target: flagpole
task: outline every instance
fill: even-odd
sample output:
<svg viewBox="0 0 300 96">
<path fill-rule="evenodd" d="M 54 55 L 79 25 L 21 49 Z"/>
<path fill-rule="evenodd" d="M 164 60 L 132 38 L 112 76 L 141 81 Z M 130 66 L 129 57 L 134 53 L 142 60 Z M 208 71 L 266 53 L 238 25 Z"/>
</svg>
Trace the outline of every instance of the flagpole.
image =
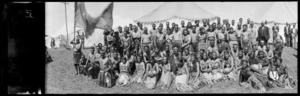
<svg viewBox="0 0 300 96">
<path fill-rule="evenodd" d="M 75 36 L 76 26 L 76 12 L 77 6 L 77 2 L 74 2 L 74 38 L 75 40 Z"/>
<path fill-rule="evenodd" d="M 67 19 L 67 13 L 66 6 L 66 2 L 64 3 L 65 5 L 65 13 L 66 25 L 67 38 L 67 42 L 66 40 L 67 44 L 66 42 L 67 48 L 69 44 L 68 45 L 69 41 L 68 43 L 68 27 L 67 22 L 68 24 Z"/>
</svg>

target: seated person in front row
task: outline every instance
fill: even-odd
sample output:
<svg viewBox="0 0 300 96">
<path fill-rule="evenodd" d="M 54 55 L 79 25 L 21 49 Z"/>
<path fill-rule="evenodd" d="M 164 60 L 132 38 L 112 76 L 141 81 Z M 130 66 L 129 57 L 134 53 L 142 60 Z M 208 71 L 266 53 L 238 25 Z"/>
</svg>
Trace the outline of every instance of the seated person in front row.
<svg viewBox="0 0 300 96">
<path fill-rule="evenodd" d="M 112 78 L 111 78 L 113 74 L 112 75 L 111 66 L 111 62 L 109 58 L 104 54 L 106 53 L 102 53 L 102 55 L 100 59 L 99 58 L 100 71 L 98 76 L 98 80 L 99 86 L 106 87 L 112 87 Z"/>
<path fill-rule="evenodd" d="M 200 83 L 199 87 L 203 87 L 207 85 L 210 86 L 213 84 L 212 79 L 213 76 L 211 72 L 212 70 L 210 63 L 209 65 L 210 59 L 208 57 L 207 53 L 205 52 L 204 51 L 201 57 L 200 64 L 200 70 L 202 74 L 200 75 L 199 79 Z"/>
<path fill-rule="evenodd" d="M 120 72 L 119 76 L 117 77 L 119 77 L 117 81 L 117 85 L 120 86 L 125 86 L 129 84 L 130 75 L 129 74 L 129 63 L 125 57 L 123 57 L 121 63 L 119 64 Z"/>
<path fill-rule="evenodd" d="M 192 86 L 194 87 L 192 88 L 196 88 L 198 84 L 199 82 L 200 84 L 198 77 L 200 75 L 200 71 L 199 67 L 200 69 L 199 63 L 196 58 L 195 54 L 193 52 L 190 56 L 190 61 L 189 59 L 186 63 L 188 68 L 189 76 L 188 84 Z"/>
<path fill-rule="evenodd" d="M 217 58 L 217 53 L 214 51 L 213 50 L 210 61 L 210 65 L 212 68 L 212 74 L 213 78 L 212 79 L 213 83 L 216 83 L 222 80 L 223 78 L 223 73 L 221 71 L 222 68 L 221 63 L 219 58 Z"/>
<path fill-rule="evenodd" d="M 270 63 L 266 56 L 265 52 L 261 51 L 259 51 L 258 54 L 258 61 L 261 65 L 262 69 L 261 67 L 261 73 L 266 75 L 269 68 Z"/>
<path fill-rule="evenodd" d="M 171 85 L 173 77 L 172 76 L 170 63 L 168 62 L 167 57 L 164 57 L 163 61 L 163 65 L 161 66 L 162 68 L 161 67 L 162 71 L 161 78 L 160 77 L 159 84 L 157 84 L 162 86 L 161 89 L 163 89 L 167 88 L 168 89 Z"/>
<path fill-rule="evenodd" d="M 255 89 L 259 90 L 259 92 L 265 92 L 266 90 L 266 89 L 260 81 L 254 74 L 254 72 L 253 72 L 251 67 L 248 66 L 248 61 L 246 60 L 242 60 L 241 63 L 242 67 L 239 75 L 239 85 L 245 88 L 249 88 L 251 87 Z"/>
<path fill-rule="evenodd" d="M 137 58 L 137 62 L 135 62 L 136 69 L 131 79 L 131 82 L 138 82 L 136 83 L 141 84 L 144 82 L 142 82 L 144 78 L 145 74 L 144 76 L 146 69 L 145 68 L 145 64 L 142 60 L 141 56 L 138 56 Z"/>
<path fill-rule="evenodd" d="M 188 84 L 188 77 L 189 79 L 188 69 L 186 64 L 183 64 L 182 60 L 176 60 L 175 63 L 178 63 L 177 69 L 178 68 L 175 78 L 175 86 L 178 91 L 183 92 L 192 91 L 193 89 L 193 87 L 189 85 Z"/>
<path fill-rule="evenodd" d="M 234 62 L 232 57 L 230 57 L 229 52 L 230 51 L 225 51 L 224 54 L 224 59 L 222 61 L 223 73 L 227 79 L 236 81 L 237 80 L 236 76 L 237 77 L 235 73 L 234 75 L 234 68 L 235 70 Z"/>
<path fill-rule="evenodd" d="M 274 65 L 273 65 L 275 69 L 272 69 L 271 72 L 273 71 L 277 71 L 278 77 L 279 78 L 275 78 L 273 79 L 278 87 L 286 88 L 289 89 L 296 88 L 297 84 L 297 79 L 292 78 L 288 73 L 288 69 L 286 65 L 282 63 L 282 59 L 281 58 L 277 58 L 276 60 L 275 58 L 275 62 Z M 273 77 L 277 77 L 275 76 L 277 75 L 273 76 Z"/>
<path fill-rule="evenodd" d="M 144 83 L 146 87 L 146 88 L 150 89 L 154 89 L 156 86 L 158 74 L 160 70 L 159 71 L 159 66 L 158 64 L 153 61 L 155 60 L 152 60 L 148 61 L 148 62 L 146 66 L 146 75 L 145 73 L 146 77 Z"/>
</svg>

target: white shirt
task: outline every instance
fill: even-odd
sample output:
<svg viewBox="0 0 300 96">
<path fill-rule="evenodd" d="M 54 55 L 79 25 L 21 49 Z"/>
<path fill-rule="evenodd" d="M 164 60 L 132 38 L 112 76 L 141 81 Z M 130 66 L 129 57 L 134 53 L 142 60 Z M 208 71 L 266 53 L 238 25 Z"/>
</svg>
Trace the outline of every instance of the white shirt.
<svg viewBox="0 0 300 96">
<path fill-rule="evenodd" d="M 133 38 L 140 38 L 141 37 L 141 33 L 139 31 L 135 32 L 134 31 L 131 33 Z"/>
</svg>

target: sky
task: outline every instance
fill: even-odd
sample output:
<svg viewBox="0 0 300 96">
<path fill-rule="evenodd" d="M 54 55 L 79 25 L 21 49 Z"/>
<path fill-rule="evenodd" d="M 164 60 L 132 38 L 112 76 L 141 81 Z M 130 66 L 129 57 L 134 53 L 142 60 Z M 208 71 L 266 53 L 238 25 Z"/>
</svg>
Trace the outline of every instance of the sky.
<svg viewBox="0 0 300 96">
<path fill-rule="evenodd" d="M 261 6 L 270 6 L 275 2 L 195 2 L 198 6 L 218 16 L 221 16 L 225 19 L 234 19 L 237 21 L 241 16 L 245 20 L 248 18 L 253 18 L 262 14 L 254 14 L 255 10 L 260 10 L 265 7 Z M 52 34 L 52 36 L 56 36 L 59 34 L 66 34 L 66 25 L 68 23 L 68 28 L 69 34 L 74 28 L 74 2 L 68 2 L 66 7 L 67 15 L 67 23 L 65 17 L 65 8 L 64 3 L 60 2 L 46 2 L 46 34 Z M 147 14 L 153 10 L 157 8 L 165 2 L 114 2 L 113 16 L 114 20 L 113 29 L 120 25 L 123 26 L 134 22 L 132 21 L 138 19 Z M 99 14 L 110 2 L 86 2 L 86 8 L 88 12 L 91 16 L 95 16 Z M 297 16 L 297 6 L 298 8 L 297 2 L 288 2 L 289 7 L 292 11 L 293 14 Z"/>
</svg>

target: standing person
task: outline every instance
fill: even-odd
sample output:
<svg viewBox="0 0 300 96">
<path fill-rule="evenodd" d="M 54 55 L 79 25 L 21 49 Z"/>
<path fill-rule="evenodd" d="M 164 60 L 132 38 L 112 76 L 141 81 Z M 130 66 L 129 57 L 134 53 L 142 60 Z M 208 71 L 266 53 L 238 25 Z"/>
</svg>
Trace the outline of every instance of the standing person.
<svg viewBox="0 0 300 96">
<path fill-rule="evenodd" d="M 251 21 L 249 17 L 247 20 L 246 26 L 247 24 L 248 29 L 250 26 Z"/>
<path fill-rule="evenodd" d="M 241 49 L 242 49 L 241 42 L 241 35 L 243 32 L 241 31 L 243 31 L 242 27 L 242 23 L 239 23 L 242 21 L 240 21 L 237 26 L 236 32 L 237 36 L 238 48 Z M 242 20 L 242 19 L 241 18 L 241 20 Z"/>
<path fill-rule="evenodd" d="M 242 26 L 243 22 L 243 19 L 241 18 L 239 18 L 239 22 L 237 23 L 240 23 Z"/>
<path fill-rule="evenodd" d="M 219 32 L 215 34 L 217 34 L 217 37 L 216 35 L 218 43 L 216 44 L 222 44 L 220 43 L 225 42 L 225 38 L 227 35 L 226 31 L 225 33 L 226 28 L 224 27 L 221 28 L 223 29 Z"/>
<path fill-rule="evenodd" d="M 127 35 L 129 34 L 125 33 L 123 38 L 122 39 L 121 47 L 124 49 L 122 50 L 123 52 L 122 54 L 121 52 L 122 56 L 124 55 L 126 51 L 129 51 L 132 44 L 132 39 Z"/>
<path fill-rule="evenodd" d="M 55 40 L 52 36 L 51 38 L 51 43 L 50 44 L 51 48 L 54 48 L 55 46 Z"/>
<path fill-rule="evenodd" d="M 149 46 L 150 50 L 152 47 L 151 42 L 152 42 L 151 38 L 151 34 L 148 32 L 147 27 L 144 27 L 144 31 L 141 36 L 141 47 L 144 48 L 144 46 L 147 46 L 145 45 Z M 143 48 L 142 50 L 144 50 Z"/>
<path fill-rule="evenodd" d="M 138 29 L 139 33 L 143 33 L 144 32 L 143 25 L 144 24 L 139 23 L 138 25 L 139 29 L 138 27 L 139 31 Z"/>
<path fill-rule="evenodd" d="M 232 26 L 234 31 L 236 27 L 235 23 L 235 20 L 232 20 L 231 24 L 231 28 Z M 228 28 L 228 30 L 229 30 L 229 29 Z"/>
<path fill-rule="evenodd" d="M 174 21 L 172 24 L 171 31 L 172 33 L 174 31 L 176 23 L 175 25 Z"/>
<path fill-rule="evenodd" d="M 274 51 L 276 51 L 280 54 L 278 54 L 281 58 L 281 54 L 284 47 L 284 44 L 282 36 L 278 34 L 278 29 L 275 29 L 274 32 L 274 37 L 273 35 L 274 39 L 273 37 L 274 41 L 273 39 L 274 43 Z"/>
<path fill-rule="evenodd" d="M 186 29 L 183 30 L 182 43 L 182 47 L 181 45 L 182 49 L 188 48 L 189 50 L 190 48 L 191 40 L 192 39 L 190 34 L 189 36 L 189 31 Z"/>
<path fill-rule="evenodd" d="M 248 29 L 251 35 L 250 41 L 251 39 L 251 45 L 257 45 L 257 43 L 256 39 L 258 35 L 257 30 L 257 29 L 254 25 L 254 21 L 252 21 L 251 20 L 250 25 Z"/>
<path fill-rule="evenodd" d="M 198 52 L 198 45 L 199 35 L 197 34 L 199 34 L 196 30 L 196 26 L 193 26 L 192 32 L 190 33 L 192 46 L 194 52 Z"/>
<path fill-rule="evenodd" d="M 212 40 L 210 40 L 210 45 L 207 49 L 207 51 L 210 57 L 213 52 L 217 52 L 218 50 L 218 46 L 212 42 L 215 42 Z"/>
<path fill-rule="evenodd" d="M 217 26 L 219 26 L 220 25 L 221 27 L 221 18 L 219 17 L 217 17 Z"/>
<path fill-rule="evenodd" d="M 288 23 L 287 22 L 285 28 L 284 26 L 284 30 L 285 42 L 286 40 L 285 44 L 288 48 L 290 45 L 290 39 L 289 32 L 290 34 L 289 30 L 290 32 L 290 27 Z"/>
<path fill-rule="evenodd" d="M 122 44 L 119 44 L 123 42 L 122 41 L 123 35 L 122 28 L 123 27 L 119 26 L 117 32 L 116 30 L 114 34 L 115 38 L 114 36 L 116 42 L 118 43 L 115 43 L 115 47 L 116 47 L 118 52 L 121 53 L 124 53 L 121 51 L 123 51 L 121 46 L 120 45 Z M 122 55 L 124 54 L 120 54 Z"/>
<path fill-rule="evenodd" d="M 189 32 L 190 34 L 192 31 L 192 23 L 190 22 L 189 21 L 186 28 Z"/>
<path fill-rule="evenodd" d="M 198 40 L 199 38 L 198 43 L 198 50 L 196 51 L 200 51 L 202 49 L 207 50 L 208 46 L 207 41 L 207 35 L 204 27 L 202 27 L 199 29 L 200 31 L 198 34 Z"/>
<path fill-rule="evenodd" d="M 182 19 L 181 24 L 180 31 L 181 29 L 181 31 L 186 28 L 185 23 Z"/>
<path fill-rule="evenodd" d="M 203 26 L 205 31 L 208 31 L 209 27 L 207 24 L 207 19 L 203 19 Z"/>
<path fill-rule="evenodd" d="M 244 23 L 242 32 L 241 37 L 241 45 L 244 50 L 245 47 L 249 47 L 250 45 L 250 40 L 251 36 L 250 38 L 251 35 L 249 31 L 247 29 L 247 25 L 245 24 Z"/>
<path fill-rule="evenodd" d="M 156 36 L 158 32 L 158 31 L 162 31 L 162 26 L 161 29 L 159 29 L 160 25 L 156 30 L 156 25 L 155 24 L 156 23 L 152 24 L 152 29 L 149 30 L 149 32 L 151 35 L 152 44 L 151 44 L 154 48 L 158 47 L 156 45 L 157 42 L 156 41 L 157 37 L 156 39 L 157 36 Z"/>
<path fill-rule="evenodd" d="M 230 29 L 227 36 L 229 37 L 227 37 L 229 42 L 230 48 L 231 49 L 233 49 L 233 45 L 235 45 L 235 43 L 238 47 L 238 42 L 237 33 L 233 31 L 233 27 L 230 27 Z"/>
<path fill-rule="evenodd" d="M 75 76 L 76 75 L 78 75 L 79 71 L 79 67 L 80 59 L 82 55 L 82 51 L 81 51 L 83 43 L 79 37 L 79 34 L 72 42 L 71 40 L 71 44 L 75 45 L 74 46 L 74 51 L 73 56 L 74 64 L 76 72 Z"/>
<path fill-rule="evenodd" d="M 167 34 L 165 35 L 166 39 L 166 47 L 167 45 L 170 49 L 167 50 L 172 50 L 173 46 L 172 48 L 172 42 L 173 44 L 174 37 L 171 30 L 167 30 Z M 175 25 L 174 24 L 174 26 L 175 26 Z M 174 28 L 174 30 L 175 30 L 175 29 Z"/>
<path fill-rule="evenodd" d="M 135 40 L 141 41 L 141 33 L 139 33 L 138 28 L 135 24 L 133 27 L 133 30 L 131 34 L 132 34 L 133 41 L 137 41 Z"/>
<path fill-rule="evenodd" d="M 164 35 L 166 33 L 168 29 L 172 29 L 170 27 L 170 23 L 168 22 L 166 22 L 166 28 L 162 28 L 163 30 Z"/>
<path fill-rule="evenodd" d="M 108 33 L 106 37 L 107 43 L 107 44 L 109 47 L 109 48 L 113 46 L 114 44 L 115 39 L 113 35 L 115 35 L 113 33 L 115 32 L 112 31 L 108 31 Z"/>
<path fill-rule="evenodd" d="M 212 24 L 211 26 L 210 24 L 209 29 L 207 33 L 207 38 L 208 36 L 207 41 L 215 41 L 210 43 L 213 43 L 215 46 L 216 44 L 217 39 L 216 36 L 216 32 L 215 34 Z M 211 45 L 212 44 L 210 44 L 210 45 Z"/>
<path fill-rule="evenodd" d="M 158 31 L 155 36 L 157 36 L 154 38 L 157 38 L 153 41 L 156 42 L 154 46 L 157 46 L 153 48 L 158 48 L 161 52 L 165 47 L 165 41 L 166 35 L 164 32 L 163 34 L 162 27 L 158 27 Z M 166 30 L 171 30 L 169 29 L 168 29 Z"/>
<path fill-rule="evenodd" d="M 130 22 L 129 26 L 129 30 L 131 33 L 134 29 L 132 28 L 134 28 L 132 24 Z"/>
<path fill-rule="evenodd" d="M 172 44 L 173 47 L 176 46 L 180 49 L 178 50 L 181 50 L 182 42 L 182 36 L 183 38 L 182 34 L 183 35 L 181 30 L 179 30 L 178 25 L 175 25 L 175 31 L 173 33 L 174 38 L 173 41 L 173 46 Z"/>
<path fill-rule="evenodd" d="M 201 22 L 199 20 L 195 20 L 196 33 L 199 33 L 200 25 L 199 23 Z"/>
<path fill-rule="evenodd" d="M 263 40 L 264 42 L 268 42 L 270 36 L 269 35 L 269 28 L 265 26 L 265 23 L 263 22 L 261 22 L 261 25 L 258 30 L 258 36 L 257 41 L 259 41 Z"/>
<path fill-rule="evenodd" d="M 298 29 L 296 29 L 296 24 L 293 24 L 293 29 L 292 27 L 291 32 L 292 40 L 291 38 L 292 43 L 292 47 L 295 48 L 296 48 L 296 43 L 297 45 L 296 40 L 297 39 L 299 38 L 296 38 L 297 36 Z"/>
</svg>

